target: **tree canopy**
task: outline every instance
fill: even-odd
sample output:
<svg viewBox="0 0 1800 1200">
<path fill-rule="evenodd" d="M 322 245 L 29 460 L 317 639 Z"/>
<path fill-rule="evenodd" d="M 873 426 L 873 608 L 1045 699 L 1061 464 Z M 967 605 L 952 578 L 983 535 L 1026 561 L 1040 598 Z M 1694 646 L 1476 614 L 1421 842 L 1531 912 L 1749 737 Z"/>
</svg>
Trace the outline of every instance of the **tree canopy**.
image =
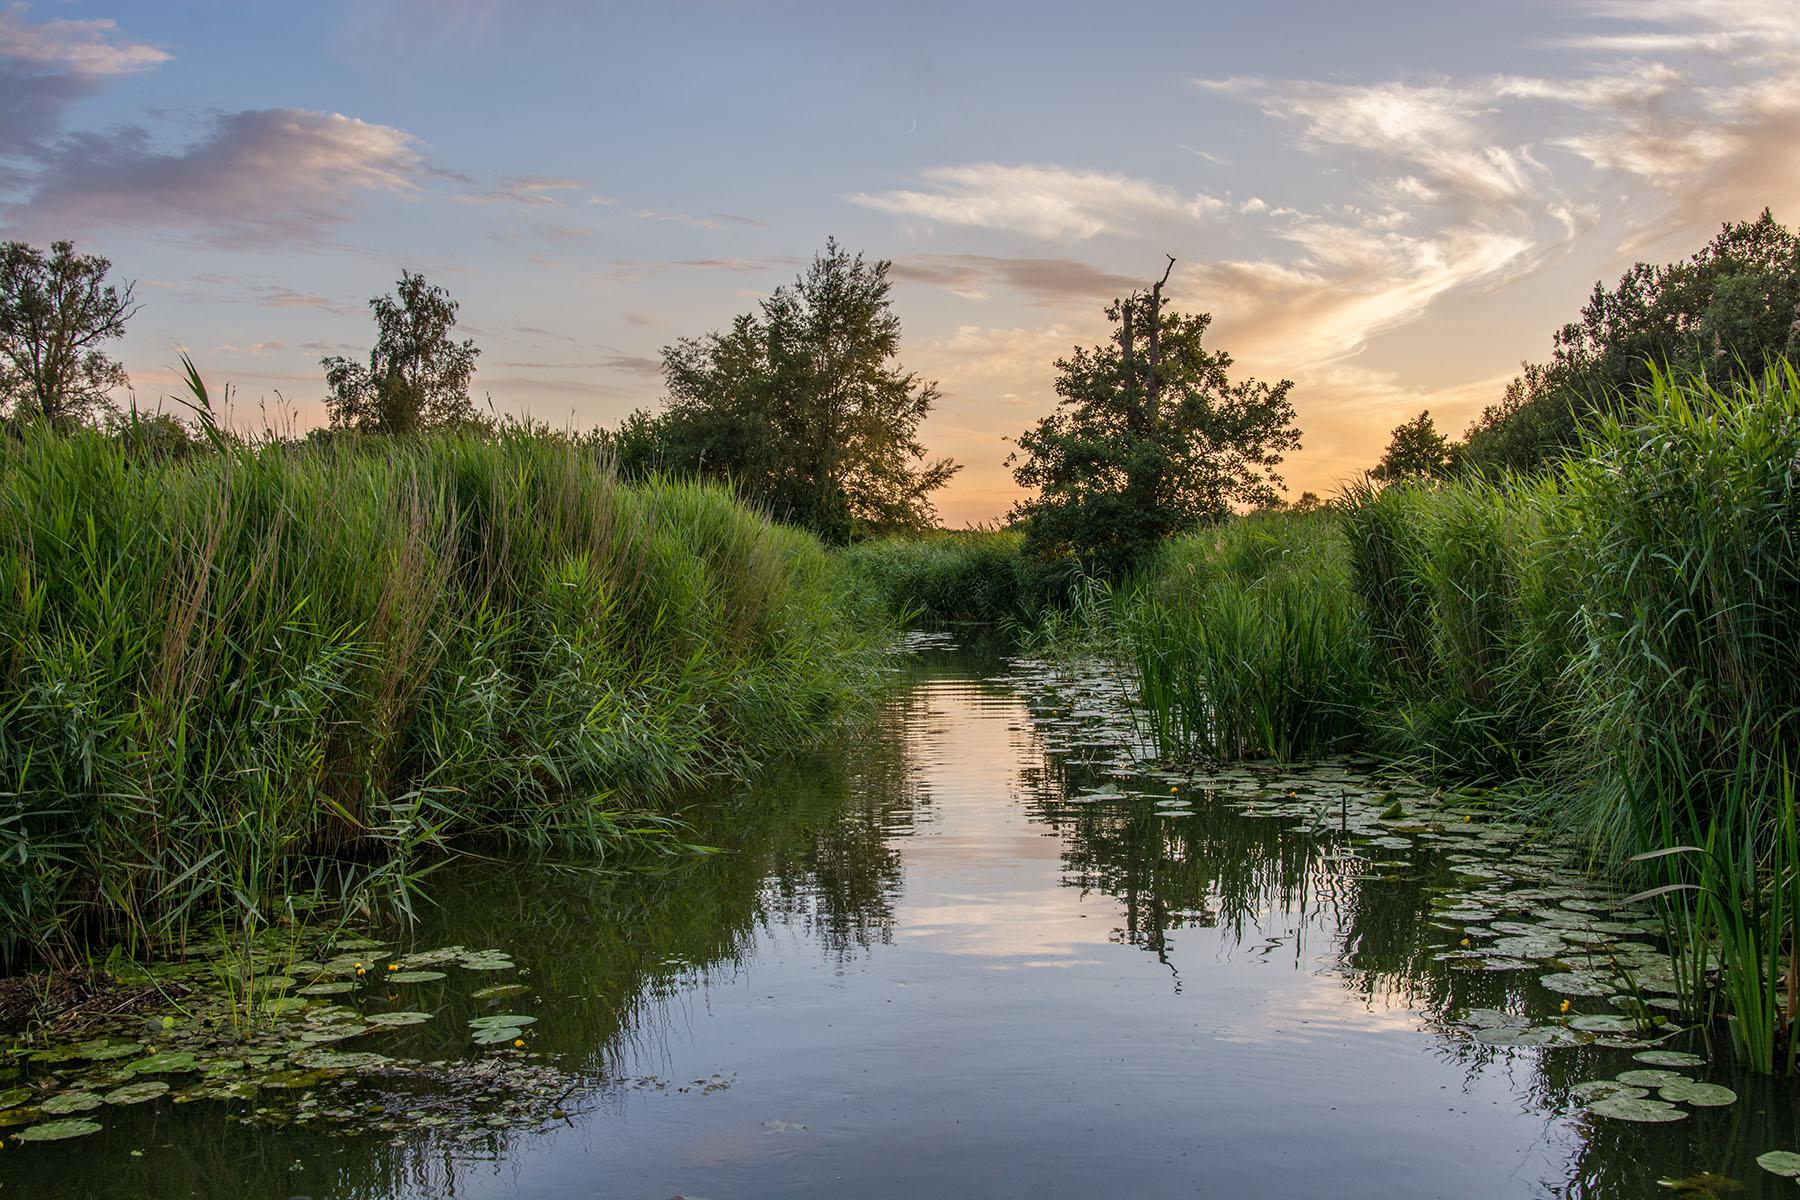
<svg viewBox="0 0 1800 1200">
<path fill-rule="evenodd" d="M 783 520 L 806 526 L 830 541 L 846 541 L 854 531 L 926 527 L 936 516 L 929 497 L 959 468 L 950 459 L 927 460 L 917 430 L 939 395 L 934 385 L 897 365 L 901 323 L 891 307 L 888 261 L 869 261 L 831 240 L 806 271 L 762 302 L 757 313 L 740 315 L 725 332 L 680 340 L 662 351 L 669 403 L 661 414 L 636 413 L 610 436 L 626 472 L 654 469 L 728 479 L 741 495 Z"/>
<path fill-rule="evenodd" d="M 108 393 L 129 383 L 124 368 L 99 347 L 122 336 L 126 322 L 137 310 L 130 281 L 120 286 L 105 282 L 111 265 L 105 257 L 76 254 L 72 241 L 53 242 L 48 254 L 26 243 L 15 241 L 0 246 L 0 408 L 15 421 L 44 421 L 60 427 L 93 420 L 112 410 Z"/>
<path fill-rule="evenodd" d="M 1231 355 L 1202 345 L 1211 314 L 1184 315 L 1161 306 L 1166 274 L 1146 292 L 1113 302 L 1105 314 L 1118 331 L 1114 340 L 1098 347 L 1078 348 L 1057 363 L 1058 408 L 1018 438 L 1019 451 L 1008 459 L 1018 483 L 1036 495 L 1015 505 L 1012 517 L 1025 525 L 1027 552 L 1042 556 L 1074 554 L 1100 570 L 1124 571 L 1170 535 L 1227 516 L 1235 506 L 1258 507 L 1276 501 L 1282 481 L 1275 468 L 1301 442 L 1289 397 L 1292 382 L 1231 381 Z"/>
<path fill-rule="evenodd" d="M 373 297 L 369 302 L 378 331 L 367 365 L 339 356 L 321 359 L 330 393 L 326 402 L 334 426 L 368 432 L 401 434 L 465 423 L 476 418 L 468 389 L 479 351 L 471 340 L 455 341 L 452 337 L 459 307 L 443 288 L 427 284 L 421 274 L 403 270 L 394 295 Z"/>
<path fill-rule="evenodd" d="M 1401 480 L 1442 478 L 1454 470 L 1461 459 L 1461 446 L 1438 430 L 1428 411 L 1422 411 L 1417 417 L 1395 428 L 1383 457 L 1370 474 L 1376 479 L 1385 482 L 1396 482 Z"/>
<path fill-rule="evenodd" d="M 1467 459 L 1473 467 L 1530 469 L 1547 462 L 1578 442 L 1583 425 L 1649 380 L 1655 369 L 1705 373 L 1715 384 L 1757 375 L 1773 362 L 1800 354 L 1800 238 L 1765 210 L 1756 220 L 1724 225 L 1711 242 L 1686 260 L 1661 266 L 1637 262 L 1610 291 L 1597 282 L 1578 319 L 1556 332 L 1550 362 L 1525 365 L 1499 403 L 1487 409 L 1468 432 Z"/>
</svg>

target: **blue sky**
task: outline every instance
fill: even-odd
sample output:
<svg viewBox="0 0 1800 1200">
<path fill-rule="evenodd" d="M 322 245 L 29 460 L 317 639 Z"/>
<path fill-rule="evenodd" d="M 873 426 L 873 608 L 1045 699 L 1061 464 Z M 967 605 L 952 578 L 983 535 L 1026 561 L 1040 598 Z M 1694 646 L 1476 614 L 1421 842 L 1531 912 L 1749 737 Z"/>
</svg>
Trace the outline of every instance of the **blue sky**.
<svg viewBox="0 0 1800 1200">
<path fill-rule="evenodd" d="M 0 236 L 42 242 L 62 236 L 111 258 L 145 303 L 121 351 L 141 405 L 172 391 L 175 355 L 188 349 L 212 381 L 236 385 L 240 420 L 308 425 L 322 420 L 320 356 L 367 349 L 367 301 L 409 267 L 450 288 L 482 353 L 475 387 L 501 407 L 583 427 L 658 401 L 657 349 L 677 337 L 720 327 L 792 274 L 830 236 L 894 262 L 905 364 L 938 381 L 945 395 L 925 440 L 967 465 L 939 504 L 949 524 L 1001 516 L 1013 496 L 1003 442 L 1051 407 L 1054 358 L 1105 335 L 1101 306 L 1177 257 L 1173 302 L 1215 314 L 1214 341 L 1258 377 L 1292 377 L 1305 445 L 1288 463 L 1291 488 L 1325 491 L 1375 460 L 1391 427 L 1425 407 L 1458 432 L 1577 309 L 1589 289 L 1640 257 L 1674 258 L 1766 205 L 1791 224 L 1800 211 L 1800 4 L 1703 0 L 1496 4 L 816 4 L 750 0 L 609 5 L 505 0 L 365 0 L 356 4 L 34 2 L 0 7 Z"/>
</svg>

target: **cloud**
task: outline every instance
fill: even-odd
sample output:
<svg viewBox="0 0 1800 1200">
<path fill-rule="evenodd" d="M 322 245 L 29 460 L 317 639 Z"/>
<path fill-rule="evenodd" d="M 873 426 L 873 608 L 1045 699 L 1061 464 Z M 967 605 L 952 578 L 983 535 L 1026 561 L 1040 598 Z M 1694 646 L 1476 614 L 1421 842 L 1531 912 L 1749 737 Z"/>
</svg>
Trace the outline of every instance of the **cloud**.
<svg viewBox="0 0 1800 1200">
<path fill-rule="evenodd" d="M 1243 77 L 1200 81 L 1201 88 L 1221 94 L 1256 100 L 1267 115 L 1302 125 L 1305 139 L 1315 147 L 1344 147 L 1362 150 L 1411 167 L 1430 189 L 1481 203 L 1516 200 L 1533 192 L 1545 177 L 1542 169 L 1523 148 L 1496 145 L 1486 123 L 1491 111 L 1480 90 L 1446 85 L 1421 86 L 1400 82 L 1352 85 L 1297 81 L 1281 82 Z"/>
<path fill-rule="evenodd" d="M 566 203 L 563 193 L 580 190 L 585 186 L 578 180 L 537 175 L 526 175 L 506 178 L 485 186 L 474 186 L 465 194 L 467 199 L 480 203 L 517 205 L 524 207 L 563 207 Z"/>
<path fill-rule="evenodd" d="M 929 222 L 1003 230 L 1043 239 L 1085 239 L 1147 219 L 1199 220 L 1221 211 L 1224 202 L 1203 193 L 1185 197 L 1171 188 L 1122 175 L 1045 166 L 980 163 L 923 170 L 921 179 L 934 190 L 899 190 L 849 195 L 847 200 L 864 207 Z"/>
<path fill-rule="evenodd" d="M 275 240 L 303 242 L 317 239 L 324 227 L 350 219 L 366 194 L 412 195 L 428 172 L 417 141 L 404 131 L 338 114 L 292 109 L 263 109 L 218 115 L 200 139 L 176 150 L 163 150 L 140 128 L 71 135 L 39 151 L 27 199 L 5 210 L 8 221 L 28 228 L 114 226 L 158 227 L 191 230 L 207 243 L 226 245 Z"/>
<path fill-rule="evenodd" d="M 169 54 L 149 44 L 116 39 L 117 23 L 109 19 L 52 20 L 33 25 L 26 19 L 30 6 L 18 2 L 0 10 L 0 59 L 46 72 L 60 72 L 93 78 L 123 74 L 149 69 L 169 60 Z"/>
<path fill-rule="evenodd" d="M 896 280 L 940 286 L 960 296 L 979 299 L 988 285 L 996 284 L 1026 293 L 1039 301 L 1049 302 L 1078 299 L 1110 300 L 1143 286 L 1143 281 L 1108 272 L 1083 262 L 1066 258 L 1017 258 L 970 254 L 927 254 L 902 257 L 894 261 L 890 274 Z"/>
<path fill-rule="evenodd" d="M 110 78 L 152 68 L 168 59 L 169 55 L 151 45 L 119 39 L 114 22 L 106 20 L 55 20 L 34 24 L 28 22 L 26 5 L 16 4 L 0 9 L 0 158 L 25 155 L 60 131 L 68 106 L 99 91 Z M 13 189 L 30 179 L 27 172 L 0 164 L 0 188 Z"/>
</svg>

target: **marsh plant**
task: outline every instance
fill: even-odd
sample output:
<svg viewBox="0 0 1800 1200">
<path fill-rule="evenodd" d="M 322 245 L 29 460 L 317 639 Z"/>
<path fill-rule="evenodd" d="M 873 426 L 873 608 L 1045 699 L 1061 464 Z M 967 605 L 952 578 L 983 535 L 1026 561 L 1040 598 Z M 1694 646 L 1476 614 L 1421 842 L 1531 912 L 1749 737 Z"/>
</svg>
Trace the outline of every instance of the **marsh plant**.
<svg viewBox="0 0 1800 1200">
<path fill-rule="evenodd" d="M 170 462 L 133 454 L 128 439 L 30 430 L 0 447 L 0 852 L 0 953 L 68 961 L 85 945 L 122 940 L 142 950 L 187 937 L 222 911 L 265 924 L 290 895 L 325 894 L 371 910 L 406 911 L 417 879 L 450 845 L 478 840 L 600 863 L 629 848 L 680 844 L 656 797 L 698 776 L 739 770 L 763 755 L 814 738 L 871 685 L 876 632 L 856 620 L 823 548 L 808 535 L 769 523 L 714 487 L 653 480 L 625 488 L 593 451 L 551 436 L 448 434 L 244 445 L 216 435 L 213 451 Z"/>
</svg>

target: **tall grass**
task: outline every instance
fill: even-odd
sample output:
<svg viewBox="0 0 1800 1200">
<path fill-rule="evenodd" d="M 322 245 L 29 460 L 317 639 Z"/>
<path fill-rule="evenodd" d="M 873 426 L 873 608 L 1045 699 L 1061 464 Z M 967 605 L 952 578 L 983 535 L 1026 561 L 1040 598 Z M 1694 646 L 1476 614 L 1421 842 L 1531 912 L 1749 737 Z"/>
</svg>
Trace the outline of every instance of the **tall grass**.
<svg viewBox="0 0 1800 1200">
<path fill-rule="evenodd" d="M 976 529 L 867 540 L 842 552 L 839 558 L 848 579 L 889 611 L 931 621 L 1015 622 L 1028 625 L 1042 613 L 1064 608 L 1075 573 L 1072 563 L 1037 563 L 1021 555 L 1022 534 L 1002 530 Z"/>
<path fill-rule="evenodd" d="M 664 789 L 812 737 L 869 684 L 873 642 L 816 541 L 755 516 L 715 489 L 657 481 L 626 489 L 587 450 L 551 438 L 447 436 L 324 445 L 227 446 L 174 463 L 131 453 L 126 441 L 82 432 L 65 438 L 31 434 L 0 448 L 0 955 L 66 957 L 94 941 L 169 942 L 221 909 L 267 922 L 291 893 L 316 891 L 404 909 L 415 876 L 451 842 L 472 838 L 594 856 L 667 833 L 646 805 Z"/>
<path fill-rule="evenodd" d="M 1764 1071 L 1795 1063 L 1795 919 L 1800 910 L 1800 831 L 1793 811 L 1800 713 L 1800 378 L 1791 366 L 1733 389 L 1660 377 L 1595 430 L 1555 477 L 1351 489 L 1328 518 L 1255 515 L 1177 542 L 1135 597 L 1113 603 L 1151 728 L 1165 749 L 1224 757 L 1304 755 L 1355 739 L 1426 770 L 1464 780 L 1536 782 L 1540 817 L 1594 846 L 1597 860 L 1642 881 L 1673 913 L 1678 969 L 1695 1012 L 1731 1013 L 1731 1037 L 1746 1062 Z"/>
<path fill-rule="evenodd" d="M 1161 752 L 1171 755 L 1202 753 L 1220 760 L 1261 757 L 1294 758 L 1316 755 L 1361 734 L 1367 708 L 1370 678 L 1368 630 L 1350 589 L 1350 573 L 1342 539 L 1328 518 L 1320 514 L 1266 513 L 1215 527 L 1168 546 L 1150 575 L 1119 608 L 1119 650 L 1134 670 L 1138 705 Z"/>
</svg>

